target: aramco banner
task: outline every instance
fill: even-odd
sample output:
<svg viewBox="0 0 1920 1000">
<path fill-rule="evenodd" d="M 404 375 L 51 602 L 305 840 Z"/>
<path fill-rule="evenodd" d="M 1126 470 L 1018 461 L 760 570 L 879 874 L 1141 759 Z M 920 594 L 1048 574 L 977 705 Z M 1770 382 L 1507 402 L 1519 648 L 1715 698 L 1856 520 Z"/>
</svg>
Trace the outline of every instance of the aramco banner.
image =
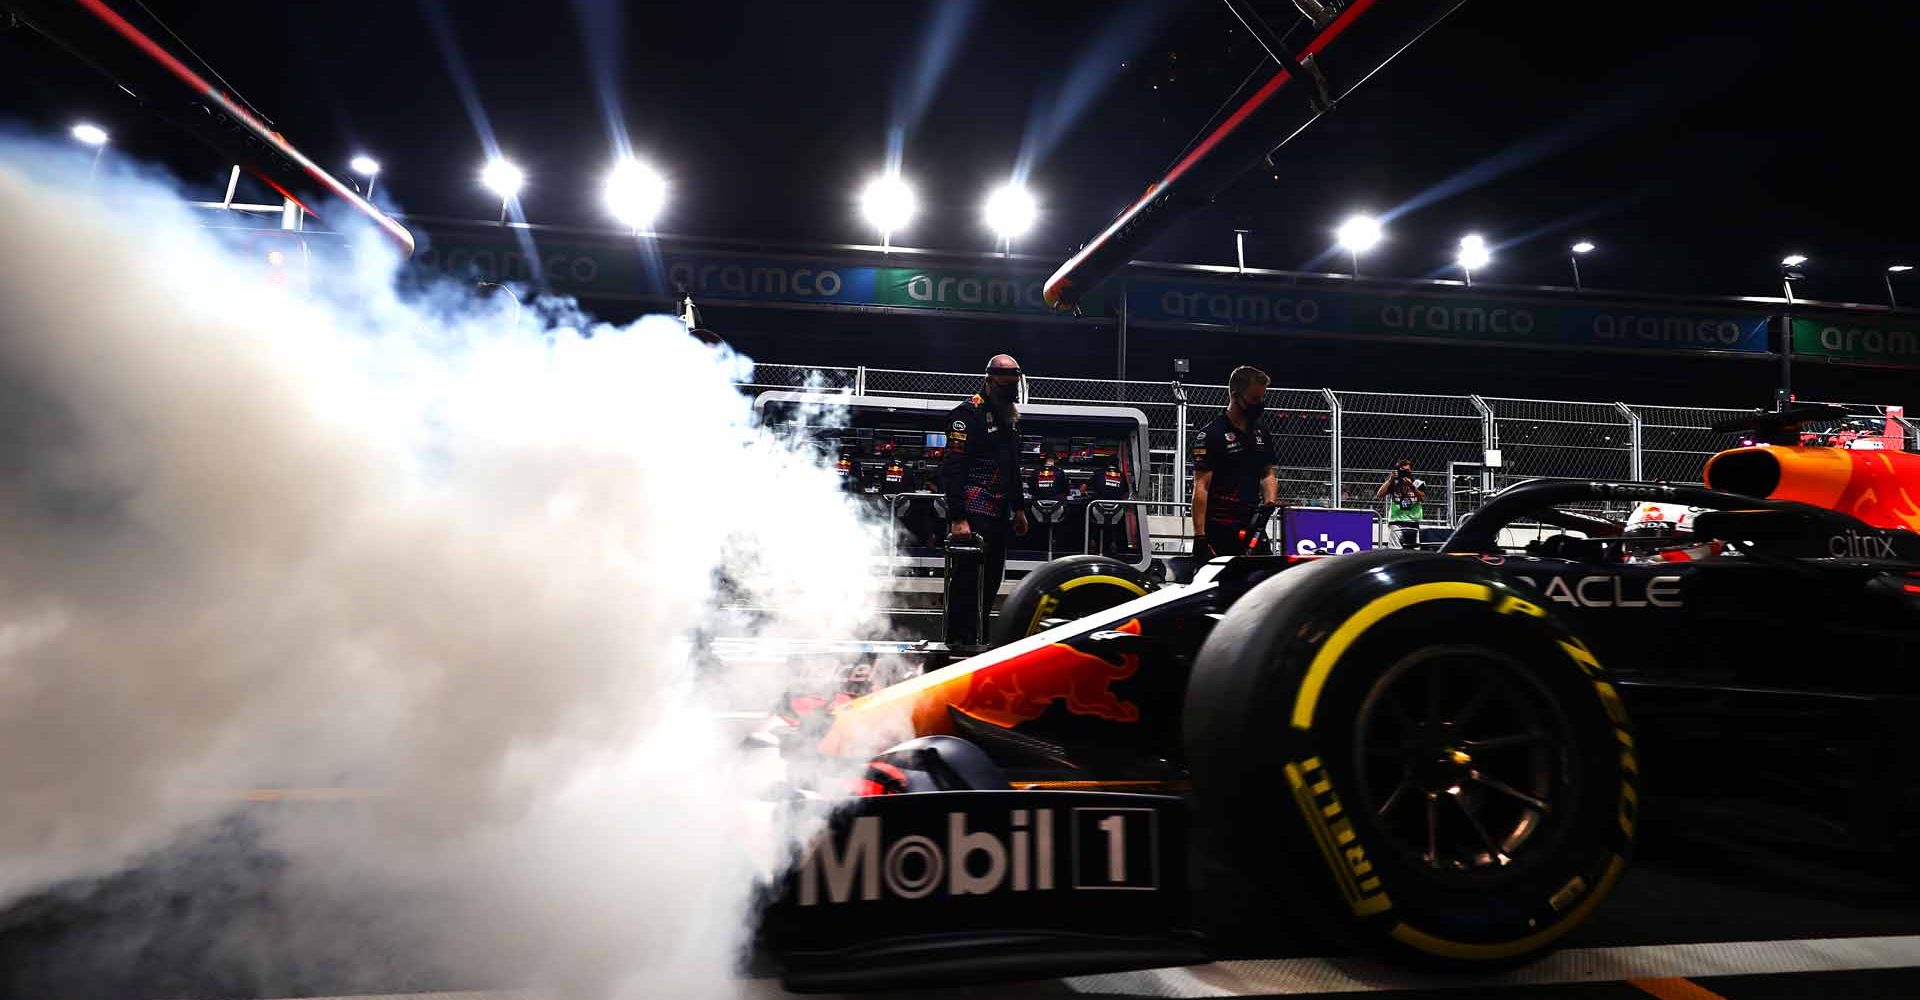
<svg viewBox="0 0 1920 1000">
<path fill-rule="evenodd" d="M 1050 316 L 1040 292 L 1048 272 L 1012 264 L 1004 268 L 935 266 L 868 266 L 795 258 L 750 258 L 668 252 L 663 255 L 670 285 L 696 298 L 792 303 L 823 302 L 866 306 Z"/>
<path fill-rule="evenodd" d="M 798 305 L 815 304 L 1050 316 L 1040 294 L 1047 270 L 1012 260 L 1004 267 L 854 263 L 845 258 L 683 252 L 668 248 L 598 243 L 552 236 L 533 230 L 462 228 L 434 232 L 414 260 L 425 268 L 477 280 L 521 282 L 580 297 L 670 300 L 686 293 L 698 302 L 727 301 Z M 1087 310 L 1098 313 L 1105 305 L 1096 299 Z"/>
<path fill-rule="evenodd" d="M 579 297 L 670 301 L 685 293 L 697 301 L 903 309 L 1041 318 L 1050 315 L 1040 296 L 1047 272 L 1026 261 L 917 265 L 908 259 L 870 263 L 875 254 L 822 255 L 740 254 L 572 239 L 530 230 L 467 227 L 433 233 L 415 259 L 420 265 L 464 278 L 527 283 Z M 1299 333 L 1563 347 L 1703 351 L 1761 354 L 1768 350 L 1769 315 L 1654 305 L 1512 298 L 1483 294 L 1448 295 L 1360 292 L 1280 282 L 1202 280 L 1151 274 L 1124 283 L 1129 323 L 1221 328 L 1250 333 Z M 1796 348 L 1808 355 L 1914 363 L 1913 332 L 1830 329 L 1795 320 Z M 1087 314 L 1107 315 L 1117 303 L 1095 297 L 1083 304 Z"/>
<path fill-rule="evenodd" d="M 1764 314 L 1731 314 L 1598 303 L 1575 305 L 1506 298 L 1354 293 L 1311 286 L 1246 282 L 1208 283 L 1152 278 L 1128 282 L 1129 322 L 1172 325 L 1203 324 L 1251 332 L 1306 332 L 1581 347 L 1642 348 L 1766 353 L 1770 317 Z"/>
<path fill-rule="evenodd" d="M 462 228 L 457 230 L 422 230 L 426 238 L 411 260 L 415 266 L 465 279 L 525 284 L 580 297 L 623 298 L 668 298 L 667 286 L 648 275 L 645 258 L 632 248 L 547 237 L 528 230 L 483 230 Z"/>
<path fill-rule="evenodd" d="M 1915 367 L 1920 367 L 1920 316 L 1890 316 L 1864 319 L 1851 317 L 1794 317 L 1792 321 L 1793 348 L 1795 355 Z"/>
</svg>

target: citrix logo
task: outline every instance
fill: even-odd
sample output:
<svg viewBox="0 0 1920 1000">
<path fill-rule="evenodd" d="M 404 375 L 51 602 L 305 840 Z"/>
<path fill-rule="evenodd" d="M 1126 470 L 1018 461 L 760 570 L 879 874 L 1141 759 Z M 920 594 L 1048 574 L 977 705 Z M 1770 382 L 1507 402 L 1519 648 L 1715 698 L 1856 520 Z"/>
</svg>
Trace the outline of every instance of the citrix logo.
<svg viewBox="0 0 1920 1000">
<path fill-rule="evenodd" d="M 1013 892 L 1054 890 L 1053 809 L 1011 810 L 1006 840 L 991 832 L 967 830 L 968 813 L 948 812 L 944 848 L 930 837 L 914 834 L 886 843 L 879 816 L 864 816 L 854 819 L 839 849 L 832 833 L 821 835 L 799 866 L 798 906 L 820 905 L 822 881 L 827 902 L 876 901 L 884 893 L 900 899 L 919 899 L 932 893 L 944 883 L 949 896 L 982 895 L 1006 889 Z"/>
<path fill-rule="evenodd" d="M 1896 558 L 1897 554 L 1892 539 L 1877 535 L 1862 535 L 1849 528 L 1841 534 L 1830 536 L 1828 546 L 1830 554 L 1836 557 L 1876 558 Z"/>
</svg>

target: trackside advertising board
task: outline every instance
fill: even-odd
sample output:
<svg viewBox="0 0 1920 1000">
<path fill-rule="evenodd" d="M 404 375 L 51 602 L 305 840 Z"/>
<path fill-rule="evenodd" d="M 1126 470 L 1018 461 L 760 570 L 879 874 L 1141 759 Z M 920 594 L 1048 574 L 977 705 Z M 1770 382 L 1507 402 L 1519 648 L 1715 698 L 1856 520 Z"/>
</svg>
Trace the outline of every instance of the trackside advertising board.
<svg viewBox="0 0 1920 1000">
<path fill-rule="evenodd" d="M 431 232 L 415 259 L 423 267 L 470 279 L 523 282 L 577 297 L 669 301 L 684 293 L 701 302 L 920 310 L 951 315 L 982 314 L 1031 318 L 1051 317 L 1040 296 L 1047 271 L 1023 260 L 954 264 L 888 260 L 878 253 L 819 255 L 682 250 L 670 245 L 600 242 L 531 230 L 469 226 Z M 1769 314 L 1674 306 L 1523 298 L 1492 294 L 1436 294 L 1353 291 L 1277 281 L 1224 281 L 1148 272 L 1108 286 L 1116 296 L 1123 287 L 1129 324 L 1230 329 L 1250 333 L 1288 333 L 1618 350 L 1703 351 L 1758 355 L 1768 351 Z M 1850 360 L 1916 364 L 1914 332 L 1874 327 L 1829 329 L 1821 320 L 1795 320 L 1796 348 L 1803 354 Z M 1088 315 L 1108 315 L 1120 304 L 1096 295 L 1085 303 Z"/>
<path fill-rule="evenodd" d="M 1291 507 L 1283 509 L 1283 554 L 1345 554 L 1372 550 L 1375 515 L 1370 509 L 1342 509 Z"/>
<path fill-rule="evenodd" d="M 685 290 L 696 299 L 726 299 L 790 303 L 827 302 L 856 305 L 976 313 L 1022 314 L 1035 317 L 1052 316 L 1040 295 L 1046 272 L 1010 264 L 1006 268 L 936 266 L 865 266 L 792 258 L 745 258 L 716 255 L 694 255 L 669 252 L 663 255 L 672 287 Z"/>
<path fill-rule="evenodd" d="M 528 231 L 504 229 L 478 233 L 465 230 L 421 232 L 426 237 L 412 259 L 414 266 L 464 279 L 522 283 L 569 295 L 610 298 L 667 297 L 660 289 L 669 287 L 647 275 L 645 258 L 629 249 L 541 236 Z"/>
<path fill-rule="evenodd" d="M 698 301 L 726 301 L 800 305 L 817 304 L 1050 317 L 1040 292 L 1047 271 L 1012 261 L 1006 266 L 878 266 L 825 257 L 682 252 L 667 247 L 650 256 L 636 247 L 565 239 L 527 230 L 480 231 L 461 229 L 434 233 L 415 259 L 419 266 L 465 278 L 526 283 L 581 297 L 667 300 L 686 293 Z M 1095 300 L 1090 310 L 1105 309 L 1104 300 Z"/>
<path fill-rule="evenodd" d="M 1870 317 L 1796 317 L 1792 319 L 1793 351 L 1799 356 L 1913 367 L 1920 367 L 1920 317 L 1904 316 Z"/>
<path fill-rule="evenodd" d="M 1136 277 L 1127 284 L 1129 319 L 1133 322 L 1168 325 L 1206 324 L 1250 332 L 1307 332 L 1580 347 L 1639 348 L 1766 353 L 1769 316 L 1762 314 L 1728 314 L 1641 306 L 1575 305 L 1505 298 L 1353 293 L 1310 286 L 1245 282 L 1211 283 Z"/>
</svg>

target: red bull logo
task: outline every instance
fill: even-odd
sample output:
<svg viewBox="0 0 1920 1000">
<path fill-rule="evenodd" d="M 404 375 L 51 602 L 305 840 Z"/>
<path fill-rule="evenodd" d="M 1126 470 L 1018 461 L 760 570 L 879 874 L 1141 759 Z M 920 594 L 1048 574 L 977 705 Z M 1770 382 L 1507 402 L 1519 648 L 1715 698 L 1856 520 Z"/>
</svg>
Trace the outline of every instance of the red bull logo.
<svg viewBox="0 0 1920 1000">
<path fill-rule="evenodd" d="M 1134 676 L 1140 667 L 1138 655 L 1122 654 L 1116 663 L 1062 643 L 1054 643 L 977 671 L 966 694 L 956 701 L 956 707 L 977 717 L 1004 727 L 1038 719 L 1053 703 L 1063 701 L 1068 711 L 1127 724 L 1139 720 L 1139 706 L 1118 697 L 1111 688 L 1115 682 Z M 1114 630 L 1139 635 L 1142 624 L 1134 618 Z"/>
</svg>

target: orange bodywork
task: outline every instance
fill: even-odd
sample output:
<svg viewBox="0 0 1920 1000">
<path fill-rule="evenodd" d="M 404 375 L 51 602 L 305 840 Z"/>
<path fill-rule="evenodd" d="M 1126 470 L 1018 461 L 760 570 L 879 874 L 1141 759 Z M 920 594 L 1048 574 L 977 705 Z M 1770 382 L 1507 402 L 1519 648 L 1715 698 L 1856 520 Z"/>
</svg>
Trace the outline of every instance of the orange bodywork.
<svg viewBox="0 0 1920 1000">
<path fill-rule="evenodd" d="M 919 736 L 951 734 L 950 706 L 994 725 L 1010 727 L 1039 718 L 1055 702 L 1063 701 L 1070 712 L 1127 724 L 1139 720 L 1140 707 L 1115 695 L 1112 684 L 1137 673 L 1141 665 L 1137 654 L 1124 654 L 1114 663 L 1061 642 L 1029 648 L 1007 647 L 1006 655 L 983 654 L 890 687 L 843 705 L 819 749 L 833 755 L 868 755 L 887 744 Z M 1113 630 L 1139 635 L 1141 623 L 1136 617 Z"/>
<path fill-rule="evenodd" d="M 1707 486 L 1760 497 L 1806 503 L 1845 513 L 1875 527 L 1920 531 L 1920 455 L 1899 451 L 1770 445 L 1728 450 L 1711 458 L 1705 469 Z"/>
</svg>

